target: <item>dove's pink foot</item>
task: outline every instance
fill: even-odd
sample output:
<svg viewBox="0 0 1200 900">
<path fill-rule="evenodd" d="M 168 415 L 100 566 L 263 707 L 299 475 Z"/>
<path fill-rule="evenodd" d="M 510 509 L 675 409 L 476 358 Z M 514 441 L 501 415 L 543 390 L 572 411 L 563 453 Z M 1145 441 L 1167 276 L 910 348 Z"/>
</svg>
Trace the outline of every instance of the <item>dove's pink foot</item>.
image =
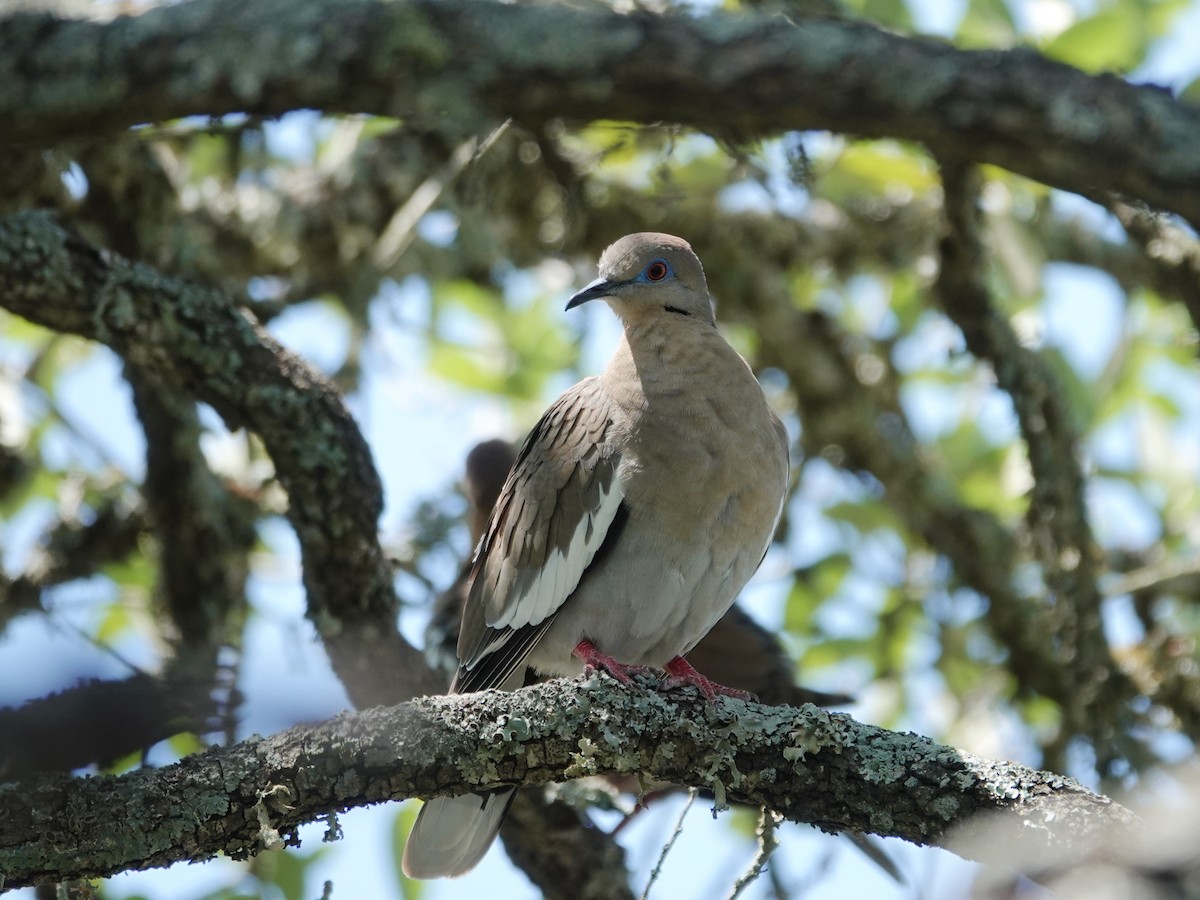
<svg viewBox="0 0 1200 900">
<path fill-rule="evenodd" d="M 702 675 L 683 658 L 676 655 L 665 667 L 670 676 L 662 682 L 662 688 L 667 689 L 689 685 L 695 686 L 710 702 L 715 700 L 718 694 L 744 700 L 753 700 L 753 695 L 745 691 L 725 686 L 715 682 Z"/>
<path fill-rule="evenodd" d="M 641 674 L 657 674 L 657 670 L 649 666 L 624 664 L 619 662 L 612 657 L 600 651 L 590 641 L 584 640 L 578 643 L 573 651 L 573 655 L 580 659 L 585 665 L 585 671 L 603 670 L 625 685 L 632 685 L 632 675 Z"/>
</svg>

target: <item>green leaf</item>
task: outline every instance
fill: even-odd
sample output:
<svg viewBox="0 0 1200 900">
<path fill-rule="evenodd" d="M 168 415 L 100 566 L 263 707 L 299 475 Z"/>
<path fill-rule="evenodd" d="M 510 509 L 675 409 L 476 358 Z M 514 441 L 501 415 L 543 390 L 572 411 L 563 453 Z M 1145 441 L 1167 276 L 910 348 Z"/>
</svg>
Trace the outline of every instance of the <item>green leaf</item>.
<svg viewBox="0 0 1200 900">
<path fill-rule="evenodd" d="M 252 875 L 261 883 L 274 885 L 287 900 L 309 900 L 305 887 L 308 869 L 326 853 L 328 848 L 319 848 L 311 852 L 303 853 L 292 850 L 261 853 L 252 860 L 250 866 Z"/>
<path fill-rule="evenodd" d="M 190 165 L 190 178 L 196 184 L 208 178 L 222 178 L 228 174 L 231 155 L 230 138 L 226 134 L 197 132 L 190 137 L 187 148 L 187 160 Z"/>
<path fill-rule="evenodd" d="M 1104 71 L 1126 72 L 1134 68 L 1144 59 L 1147 47 L 1146 21 L 1128 4 L 1121 5 L 1078 22 L 1061 33 L 1042 48 L 1046 55 L 1092 73 Z"/>
<path fill-rule="evenodd" d="M 1197 77 L 1182 89 L 1179 95 L 1179 99 L 1183 102 L 1189 104 L 1200 105 L 1200 77 Z"/>
<path fill-rule="evenodd" d="M 1175 24 L 1179 14 L 1188 9 L 1191 4 L 1191 0 L 1141 0 L 1139 5 L 1147 23 L 1147 28 L 1150 36 L 1155 38 L 1160 37 L 1167 33 Z"/>
<path fill-rule="evenodd" d="M 861 199 L 861 193 L 878 193 L 905 187 L 917 195 L 939 187 L 938 175 L 927 159 L 901 144 L 890 141 L 853 142 L 838 155 L 833 165 L 819 180 L 817 187 L 822 194 L 836 201 Z"/>
<path fill-rule="evenodd" d="M 107 609 L 96 630 L 95 637 L 101 644 L 109 645 L 131 627 L 133 621 L 123 603 L 116 602 L 107 605 Z"/>
<path fill-rule="evenodd" d="M 401 805 L 393 822 L 392 837 L 394 868 L 400 893 L 404 900 L 420 900 L 425 888 L 424 882 L 408 878 L 403 872 L 400 864 L 404 847 L 421 806 L 417 803 L 409 802 Z"/>
<path fill-rule="evenodd" d="M 494 393 L 503 393 L 505 384 L 503 367 L 498 365 L 497 354 L 486 355 L 471 349 L 439 342 L 432 347 L 429 363 L 429 370 L 433 374 L 469 389 Z"/>
<path fill-rule="evenodd" d="M 966 11 L 955 35 L 955 43 L 964 48 L 1000 48 L 1010 46 L 1016 42 L 1017 30 L 1010 10 L 1004 0 L 969 0 Z"/>
<path fill-rule="evenodd" d="M 799 669 L 803 672 L 809 672 L 819 669 L 833 666 L 852 658 L 863 658 L 869 655 L 872 646 L 869 639 L 857 638 L 827 638 L 809 647 L 802 653 L 799 663 Z"/>
<path fill-rule="evenodd" d="M 878 502 L 841 502 L 826 508 L 825 513 L 826 518 L 847 523 L 863 534 L 886 528 L 898 531 L 899 527 L 894 514 L 888 507 Z"/>
<path fill-rule="evenodd" d="M 826 601 L 835 596 L 841 584 L 852 565 L 852 560 L 848 553 L 834 553 L 812 566 L 797 572 L 785 606 L 785 629 L 799 635 L 811 633 L 813 620 L 816 612 Z"/>
<path fill-rule="evenodd" d="M 194 732 L 181 732 L 169 738 L 167 742 L 173 751 L 181 758 L 206 750 L 206 746 Z"/>
<path fill-rule="evenodd" d="M 910 10 L 903 0 L 846 0 L 845 5 L 851 10 L 861 17 L 872 21 L 886 28 L 901 31 L 912 31 L 914 27 Z"/>
<path fill-rule="evenodd" d="M 140 749 L 132 752 L 112 761 L 106 765 L 101 767 L 101 772 L 105 774 L 119 774 L 130 771 L 140 766 L 144 755 Z"/>
<path fill-rule="evenodd" d="M 40 346 L 57 337 L 56 333 L 19 316 L 0 310 L 0 332 L 6 342 L 17 343 Z"/>
</svg>

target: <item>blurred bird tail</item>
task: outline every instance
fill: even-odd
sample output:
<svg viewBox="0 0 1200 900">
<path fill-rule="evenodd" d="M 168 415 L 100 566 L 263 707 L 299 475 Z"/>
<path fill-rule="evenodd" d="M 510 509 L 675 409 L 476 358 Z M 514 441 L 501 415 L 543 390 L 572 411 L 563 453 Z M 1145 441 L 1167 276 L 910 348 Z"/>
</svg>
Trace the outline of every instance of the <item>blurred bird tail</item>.
<svg viewBox="0 0 1200 900">
<path fill-rule="evenodd" d="M 472 869 L 483 857 L 491 845 L 511 804 L 515 790 L 505 789 L 481 794 L 436 798 L 426 802 L 419 813 L 408 838 L 403 855 L 402 868 L 407 877 L 423 879 L 460 876 Z"/>
</svg>

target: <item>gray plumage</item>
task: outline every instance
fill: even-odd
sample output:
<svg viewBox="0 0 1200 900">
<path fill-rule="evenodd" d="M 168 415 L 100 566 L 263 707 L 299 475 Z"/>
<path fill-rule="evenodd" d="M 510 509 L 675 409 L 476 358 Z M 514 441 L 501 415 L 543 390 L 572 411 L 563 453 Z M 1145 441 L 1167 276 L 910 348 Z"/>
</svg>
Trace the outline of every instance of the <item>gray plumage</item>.
<svg viewBox="0 0 1200 900">
<path fill-rule="evenodd" d="M 688 669 L 682 658 L 724 614 L 764 557 L 782 508 L 788 477 L 787 435 L 748 366 L 718 332 L 701 264 L 684 240 L 664 234 L 633 234 L 611 245 L 600 259 L 600 278 L 572 298 L 567 308 L 604 298 L 624 323 L 623 337 L 603 374 L 579 382 L 554 403 L 528 436 L 504 485 L 476 553 L 458 644 L 459 665 L 452 692 L 520 688 L 530 667 L 549 676 L 578 674 L 585 658 L 620 677 L 627 666 L 662 667 L 711 694 L 714 686 Z M 483 856 L 499 828 L 511 791 L 433 800 L 422 809 L 405 848 L 403 870 L 414 878 L 463 874 Z"/>
</svg>

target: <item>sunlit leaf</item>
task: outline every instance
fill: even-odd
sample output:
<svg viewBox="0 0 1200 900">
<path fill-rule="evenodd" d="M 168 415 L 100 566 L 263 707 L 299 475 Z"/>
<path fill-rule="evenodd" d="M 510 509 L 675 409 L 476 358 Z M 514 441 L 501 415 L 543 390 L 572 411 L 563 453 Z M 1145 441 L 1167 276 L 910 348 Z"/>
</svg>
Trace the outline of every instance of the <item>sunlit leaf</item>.
<svg viewBox="0 0 1200 900">
<path fill-rule="evenodd" d="M 835 665 L 851 658 L 868 656 L 873 646 L 871 639 L 865 638 L 827 638 L 805 649 L 801 657 L 799 665 L 802 671 L 811 671 Z"/>
<path fill-rule="evenodd" d="M 1137 0 L 1137 4 L 1145 18 L 1149 34 L 1153 37 L 1160 37 L 1168 33 L 1177 23 L 1178 17 L 1193 5 L 1193 0 Z"/>
<path fill-rule="evenodd" d="M 852 557 L 847 553 L 835 553 L 797 575 L 790 591 L 785 609 L 785 628 L 798 634 L 807 631 L 817 609 L 826 601 L 835 595 L 852 566 Z"/>
<path fill-rule="evenodd" d="M 911 31 L 913 27 L 912 17 L 908 7 L 904 0 L 846 0 L 845 5 L 858 15 L 885 27 L 899 31 Z"/>
<path fill-rule="evenodd" d="M 846 502 L 833 505 L 825 509 L 825 515 L 828 519 L 845 522 L 852 525 L 862 534 L 883 528 L 897 529 L 898 523 L 893 511 L 882 503 L 864 503 Z"/>
<path fill-rule="evenodd" d="M 1183 101 L 1190 104 L 1200 105 L 1200 77 L 1198 77 L 1187 84 L 1179 93 L 1179 98 Z"/>
<path fill-rule="evenodd" d="M 127 754 L 115 760 L 110 761 L 107 765 L 101 767 L 101 771 L 106 774 L 120 774 L 134 769 L 140 766 L 143 760 L 143 753 L 140 749 Z"/>
<path fill-rule="evenodd" d="M 1016 25 L 1005 0 L 970 0 L 955 37 L 955 43 L 966 48 L 1000 48 L 1012 45 L 1016 39 Z"/>
<path fill-rule="evenodd" d="M 168 738 L 167 743 L 179 758 L 202 752 L 207 746 L 197 735 L 191 732 L 181 732 Z"/>
<path fill-rule="evenodd" d="M 1089 72 L 1113 71 L 1124 72 L 1136 67 L 1143 60 L 1147 47 L 1146 23 L 1129 4 L 1120 4 L 1113 8 L 1077 22 L 1046 44 L 1042 49 L 1045 54 Z"/>
<path fill-rule="evenodd" d="M 104 644 L 110 644 L 130 627 L 131 621 L 127 610 L 122 603 L 113 603 L 108 605 L 107 610 L 95 632 L 96 639 Z"/>
<path fill-rule="evenodd" d="M 834 163 L 819 179 L 817 186 L 821 194 L 836 199 L 846 199 L 864 192 L 881 193 L 889 190 L 906 189 L 914 193 L 922 193 L 940 185 L 936 171 L 927 159 L 895 142 L 856 142 L 846 147 L 837 157 Z"/>
</svg>

